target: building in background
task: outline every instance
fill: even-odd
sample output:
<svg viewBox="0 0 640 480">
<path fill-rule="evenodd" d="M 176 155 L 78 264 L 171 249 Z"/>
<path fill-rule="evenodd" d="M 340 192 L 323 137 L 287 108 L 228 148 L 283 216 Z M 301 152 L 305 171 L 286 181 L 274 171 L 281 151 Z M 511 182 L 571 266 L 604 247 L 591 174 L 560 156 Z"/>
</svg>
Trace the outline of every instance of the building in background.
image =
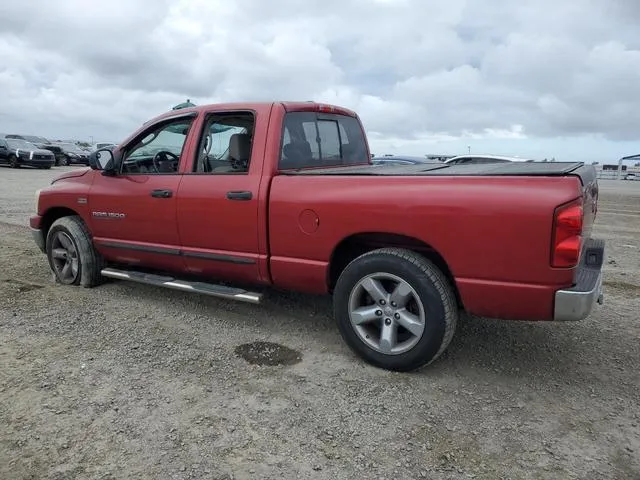
<svg viewBox="0 0 640 480">
<path fill-rule="evenodd" d="M 620 158 L 617 163 L 605 163 L 603 164 L 597 163 L 593 166 L 597 169 L 598 178 L 603 179 L 630 180 L 640 180 L 640 154 L 636 154 Z"/>
</svg>

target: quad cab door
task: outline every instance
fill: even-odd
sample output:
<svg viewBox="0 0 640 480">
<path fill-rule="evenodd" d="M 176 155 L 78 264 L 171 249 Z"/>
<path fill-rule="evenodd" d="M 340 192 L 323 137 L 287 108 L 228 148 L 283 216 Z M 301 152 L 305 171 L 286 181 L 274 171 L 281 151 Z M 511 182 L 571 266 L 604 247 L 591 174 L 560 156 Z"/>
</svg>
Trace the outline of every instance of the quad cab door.
<svg viewBox="0 0 640 480">
<path fill-rule="evenodd" d="M 185 163 L 184 152 L 194 119 L 194 114 L 182 114 L 151 125 L 122 147 L 122 158 L 118 170 L 112 175 L 96 174 L 88 199 L 91 215 L 90 221 L 96 247 L 107 260 L 133 267 L 137 266 L 169 272 L 184 270 L 185 265 L 181 256 L 177 222 L 177 195 L 181 179 L 180 167 Z"/>
<path fill-rule="evenodd" d="M 191 170 L 185 174 L 179 188 L 177 202 L 178 227 L 182 244 L 184 260 L 190 273 L 213 279 L 223 279 L 248 284 L 261 283 L 266 276 L 266 200 L 261 201 L 261 157 L 266 136 L 269 111 L 237 111 L 222 110 L 207 112 L 198 130 L 199 136 Z M 264 116 L 261 121 L 257 121 L 260 115 Z"/>
</svg>

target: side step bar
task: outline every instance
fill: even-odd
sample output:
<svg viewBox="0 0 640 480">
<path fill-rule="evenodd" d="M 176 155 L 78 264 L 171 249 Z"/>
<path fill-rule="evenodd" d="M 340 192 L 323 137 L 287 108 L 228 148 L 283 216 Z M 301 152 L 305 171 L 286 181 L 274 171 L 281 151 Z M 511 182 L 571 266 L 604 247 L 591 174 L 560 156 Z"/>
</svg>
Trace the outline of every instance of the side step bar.
<svg viewBox="0 0 640 480">
<path fill-rule="evenodd" d="M 262 294 L 248 291 L 242 289 L 201 282 L 193 282 L 181 280 L 172 277 L 127 270 L 122 270 L 111 268 L 106 268 L 100 271 L 103 276 L 116 279 L 126 280 L 183 291 L 203 294 L 215 297 L 240 301 L 255 304 L 261 303 L 262 299 Z"/>
</svg>

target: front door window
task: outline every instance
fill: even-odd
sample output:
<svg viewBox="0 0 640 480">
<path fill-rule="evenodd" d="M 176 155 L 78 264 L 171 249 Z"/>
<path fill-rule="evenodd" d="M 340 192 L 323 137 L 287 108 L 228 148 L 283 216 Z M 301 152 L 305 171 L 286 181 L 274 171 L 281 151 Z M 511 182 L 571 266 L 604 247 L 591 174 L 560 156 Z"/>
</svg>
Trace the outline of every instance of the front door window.
<svg viewBox="0 0 640 480">
<path fill-rule="evenodd" d="M 192 118 L 181 119 L 164 124 L 149 132 L 131 147 L 127 148 L 123 158 L 121 170 L 121 174 L 177 174 L 180 163 L 180 159 L 187 136 L 193 120 Z"/>
</svg>

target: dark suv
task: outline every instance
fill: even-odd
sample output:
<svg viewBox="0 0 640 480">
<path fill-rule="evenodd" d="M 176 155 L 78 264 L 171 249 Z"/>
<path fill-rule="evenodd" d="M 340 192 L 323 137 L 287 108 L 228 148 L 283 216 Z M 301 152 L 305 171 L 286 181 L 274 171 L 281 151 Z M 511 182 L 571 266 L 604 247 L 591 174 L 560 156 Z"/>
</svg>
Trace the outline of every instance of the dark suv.
<svg viewBox="0 0 640 480">
<path fill-rule="evenodd" d="M 32 135 L 13 134 L 9 134 L 4 138 L 11 139 L 19 139 L 24 140 L 42 149 L 49 150 L 54 154 L 55 158 L 55 165 L 59 165 L 63 164 L 65 157 L 60 147 L 54 144 L 44 137 Z"/>
</svg>

